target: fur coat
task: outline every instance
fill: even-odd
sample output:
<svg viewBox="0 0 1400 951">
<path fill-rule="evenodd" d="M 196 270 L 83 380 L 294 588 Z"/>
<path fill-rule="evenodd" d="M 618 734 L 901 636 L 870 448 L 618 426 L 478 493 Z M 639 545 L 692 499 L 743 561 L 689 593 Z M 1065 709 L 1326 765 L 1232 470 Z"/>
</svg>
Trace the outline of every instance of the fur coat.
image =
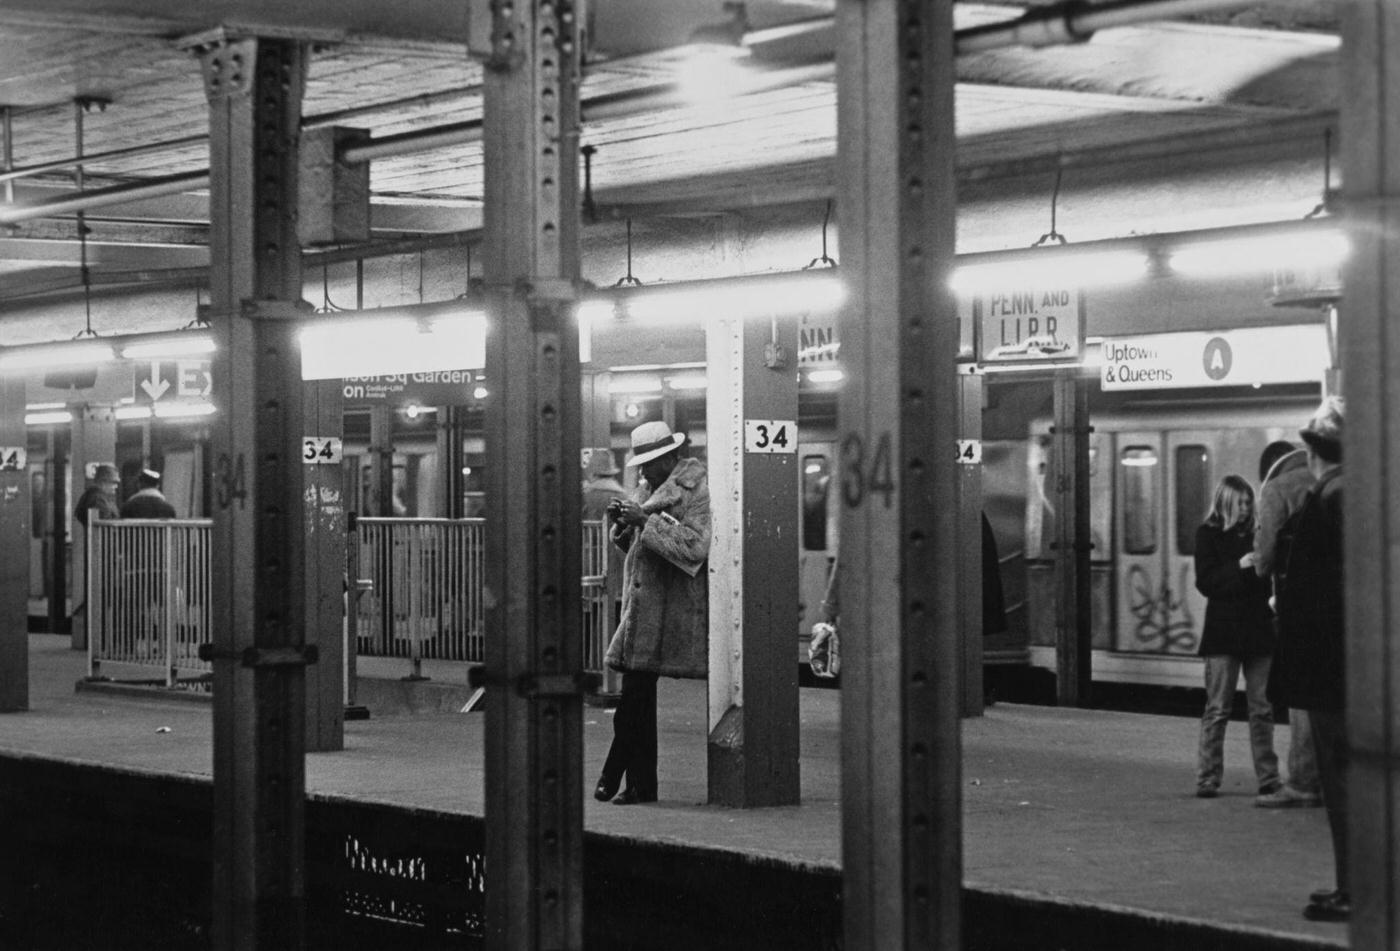
<svg viewBox="0 0 1400 951">
<path fill-rule="evenodd" d="M 621 618 L 606 655 L 607 666 L 623 672 L 648 672 L 670 677 L 705 678 L 708 665 L 708 579 L 707 560 L 711 539 L 711 511 L 705 469 L 696 459 L 681 459 L 669 478 L 650 494 L 637 497 L 648 518 L 643 527 L 612 525 L 611 538 L 625 553 Z"/>
</svg>

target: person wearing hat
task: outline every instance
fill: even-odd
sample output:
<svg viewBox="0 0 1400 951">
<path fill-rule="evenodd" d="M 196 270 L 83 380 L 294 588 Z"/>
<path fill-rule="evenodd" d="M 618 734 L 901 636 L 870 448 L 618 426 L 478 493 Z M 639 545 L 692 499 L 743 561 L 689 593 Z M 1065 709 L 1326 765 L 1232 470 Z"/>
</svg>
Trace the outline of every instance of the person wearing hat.
<svg viewBox="0 0 1400 951">
<path fill-rule="evenodd" d="M 608 507 L 611 540 L 625 552 L 621 618 L 605 657 L 608 666 L 622 673 L 621 695 L 614 717 L 614 738 L 594 793 L 596 799 L 624 805 L 658 800 L 656 710 L 658 677 L 706 678 L 708 663 L 708 595 L 707 560 L 711 539 L 711 509 L 704 465 L 680 454 L 687 437 L 662 422 L 647 422 L 633 429 L 627 467 L 638 467 L 643 481 L 632 498 L 614 500 Z M 624 778 L 627 786 L 617 793 Z"/>
<path fill-rule="evenodd" d="M 92 481 L 85 489 L 75 507 L 74 516 L 85 529 L 89 525 L 89 512 L 96 509 L 98 518 L 102 520 L 113 520 L 121 517 L 116 497 L 120 481 L 116 468 L 110 464 L 103 463 L 96 467 Z"/>
<path fill-rule="evenodd" d="M 124 502 L 120 511 L 122 518 L 133 519 L 172 519 L 177 516 L 174 508 L 161 492 L 159 487 L 161 478 L 160 473 L 149 469 L 143 469 L 138 477 L 138 491 Z"/>
<path fill-rule="evenodd" d="M 1352 910 L 1347 867 L 1347 793 L 1345 781 L 1345 651 L 1342 516 L 1342 444 L 1344 408 L 1340 398 L 1328 397 L 1299 433 L 1307 448 L 1307 465 L 1316 480 L 1300 508 L 1281 531 L 1292 538 L 1276 581 L 1279 634 L 1267 695 L 1272 702 L 1307 711 L 1315 744 L 1323 798 L 1332 838 L 1336 881 L 1335 888 L 1313 891 L 1302 914 L 1312 921 L 1347 921 Z"/>
<path fill-rule="evenodd" d="M 608 504 L 615 499 L 623 499 L 626 495 L 626 489 L 615 478 L 622 471 L 616 466 L 611 450 L 604 448 L 594 448 L 589 455 L 586 476 L 583 486 L 583 519 L 587 521 L 602 521 L 605 517 Z"/>
</svg>

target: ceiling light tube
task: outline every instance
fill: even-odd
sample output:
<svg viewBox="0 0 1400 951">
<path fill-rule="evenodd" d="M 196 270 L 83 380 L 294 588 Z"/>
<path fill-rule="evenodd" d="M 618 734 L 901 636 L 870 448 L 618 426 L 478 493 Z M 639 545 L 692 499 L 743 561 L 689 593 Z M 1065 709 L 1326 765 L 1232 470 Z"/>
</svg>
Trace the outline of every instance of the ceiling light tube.
<svg viewBox="0 0 1400 951">
<path fill-rule="evenodd" d="M 25 424 L 34 426 L 66 424 L 72 421 L 72 412 L 66 411 L 53 411 L 33 413 L 27 413 L 25 417 Z"/>
<path fill-rule="evenodd" d="M 212 415 L 216 412 L 216 407 L 210 402 L 173 402 L 171 403 L 156 403 L 153 408 L 155 417 L 162 419 L 173 419 Z"/>
<path fill-rule="evenodd" d="M 962 265 L 955 269 L 950 284 L 958 294 L 1041 286 L 1102 286 L 1129 282 L 1143 277 L 1148 273 L 1149 257 L 1145 252 L 1132 250 L 1070 251 L 1047 249 L 1038 256 L 1027 254 L 1003 261 Z"/>
<path fill-rule="evenodd" d="M 110 361 L 115 358 L 111 343 L 87 340 L 70 342 L 0 349 L 0 371 L 80 365 L 92 365 Z"/>
<path fill-rule="evenodd" d="M 1347 237 L 1338 230 L 1328 229 L 1304 233 L 1234 238 L 1185 244 L 1168 255 L 1168 265 L 1174 272 L 1187 276 L 1214 276 L 1263 271 L 1285 267 L 1325 268 L 1338 266 L 1351 250 Z"/>
<path fill-rule="evenodd" d="M 125 359 L 140 360 L 187 357 L 199 357 L 211 354 L 216 350 L 216 345 L 211 334 L 207 332 L 178 332 L 149 339 L 137 340 L 122 345 L 120 350 L 121 356 Z"/>
</svg>

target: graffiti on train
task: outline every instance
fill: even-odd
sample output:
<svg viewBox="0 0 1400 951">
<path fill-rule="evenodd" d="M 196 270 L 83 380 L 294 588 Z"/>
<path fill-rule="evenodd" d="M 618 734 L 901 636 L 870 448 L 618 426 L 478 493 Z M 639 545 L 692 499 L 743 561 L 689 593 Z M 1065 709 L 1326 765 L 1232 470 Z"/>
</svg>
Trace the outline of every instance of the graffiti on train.
<svg viewBox="0 0 1400 951">
<path fill-rule="evenodd" d="M 1172 653 L 1193 653 L 1199 640 L 1189 603 L 1175 592 L 1164 578 L 1160 586 L 1154 586 L 1152 577 L 1147 570 L 1135 564 L 1127 572 L 1128 608 L 1135 621 L 1133 641 L 1135 648 Z M 1190 566 L 1182 565 L 1177 591 L 1189 590 L 1191 585 Z"/>
</svg>

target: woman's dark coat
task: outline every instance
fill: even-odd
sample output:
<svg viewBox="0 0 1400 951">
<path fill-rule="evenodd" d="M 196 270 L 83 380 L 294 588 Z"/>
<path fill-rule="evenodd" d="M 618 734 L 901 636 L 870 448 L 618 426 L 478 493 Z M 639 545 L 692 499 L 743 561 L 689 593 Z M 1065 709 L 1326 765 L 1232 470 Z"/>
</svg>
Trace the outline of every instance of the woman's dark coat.
<svg viewBox="0 0 1400 951">
<path fill-rule="evenodd" d="M 1342 543 L 1342 488 L 1339 469 L 1323 474 L 1295 517 L 1292 541 L 1278 581 L 1279 643 L 1271 673 L 1268 694 L 1270 701 L 1296 709 L 1338 711 L 1345 708 L 1344 621 Z"/>
<path fill-rule="evenodd" d="M 1268 603 L 1270 588 L 1268 580 L 1259 578 L 1253 567 L 1240 567 L 1240 558 L 1253 550 L 1253 533 L 1223 529 L 1205 523 L 1197 529 L 1195 551 L 1195 586 L 1208 600 L 1199 651 L 1201 655 L 1257 656 L 1271 654 L 1274 648 L 1273 619 Z"/>
</svg>

